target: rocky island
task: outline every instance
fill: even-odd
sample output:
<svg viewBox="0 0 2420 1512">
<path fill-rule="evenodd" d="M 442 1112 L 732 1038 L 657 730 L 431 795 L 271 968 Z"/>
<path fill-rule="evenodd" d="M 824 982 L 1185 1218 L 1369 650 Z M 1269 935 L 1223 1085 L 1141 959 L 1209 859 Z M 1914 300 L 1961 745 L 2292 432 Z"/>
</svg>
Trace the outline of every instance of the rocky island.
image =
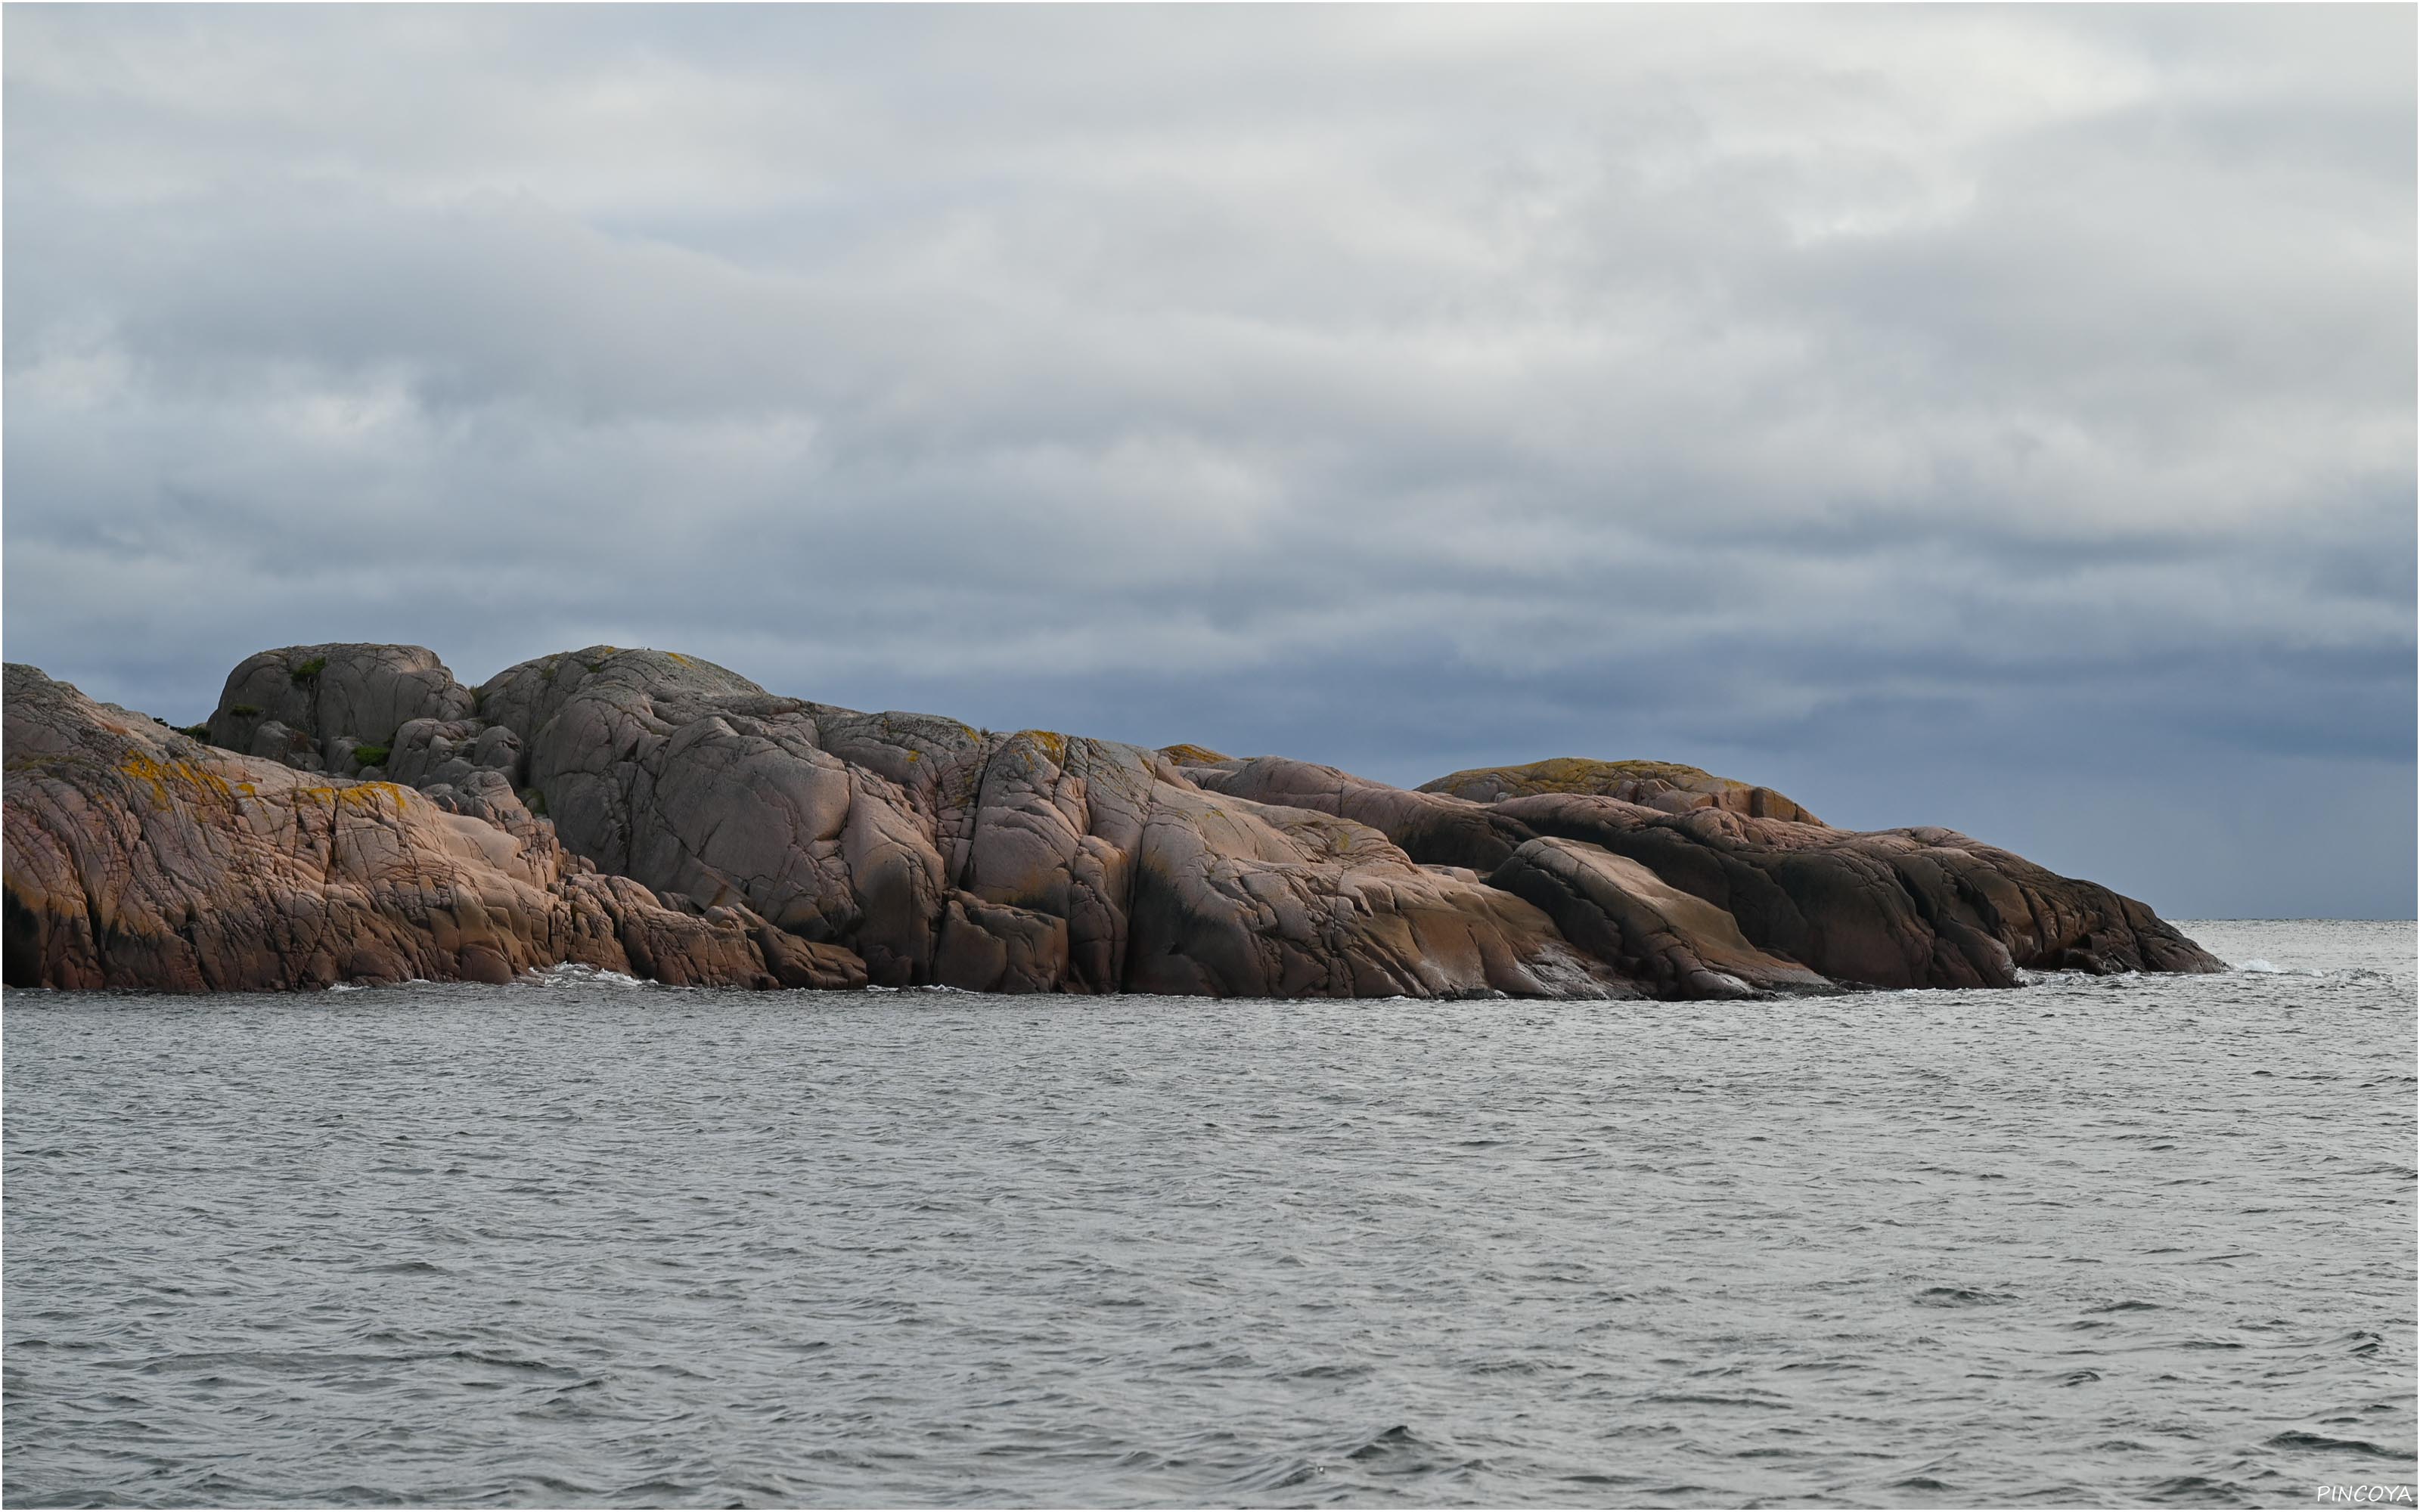
<svg viewBox="0 0 2420 1512">
<path fill-rule="evenodd" d="M 5 977 L 8 985 L 206 992 L 458 980 L 496 982 L 568 962 L 678 984 L 802 988 L 939 985 L 983 991 L 1294 996 L 1735 997 L 1865 987 L 2007 987 L 2030 970 L 2209 972 L 2224 966 L 2138 903 L 1942 828 L 1840 831 L 1776 792 L 1664 763 L 1562 760 L 1458 773 L 1407 791 L 1306 762 L 971 727 L 933 715 L 863 713 L 775 695 L 724 668 L 674 653 L 598 646 L 522 662 L 471 688 L 420 646 L 327 643 L 260 653 L 235 668 L 208 723 L 184 730 L 89 698 L 27 665 L 6 668 Z"/>
</svg>

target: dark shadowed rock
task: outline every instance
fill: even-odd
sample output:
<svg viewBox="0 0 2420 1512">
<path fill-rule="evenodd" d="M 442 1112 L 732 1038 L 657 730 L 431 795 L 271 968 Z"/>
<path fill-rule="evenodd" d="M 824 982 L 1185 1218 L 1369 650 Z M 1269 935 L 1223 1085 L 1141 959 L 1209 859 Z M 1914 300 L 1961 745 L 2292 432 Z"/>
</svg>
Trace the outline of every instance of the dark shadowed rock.
<svg viewBox="0 0 2420 1512">
<path fill-rule="evenodd" d="M 306 733 L 290 727 L 281 721 L 271 719 L 260 722 L 252 732 L 247 749 L 250 754 L 267 760 L 274 761 L 297 770 L 317 772 L 325 770 L 318 742 Z M 348 748 L 358 743 L 347 739 L 344 743 Z"/>
<path fill-rule="evenodd" d="M 1710 806 L 1752 817 L 1780 819 L 1819 825 L 1823 823 L 1791 798 L 1771 789 L 1722 778 L 1684 764 L 1647 761 L 1606 761 L 1559 757 L 1525 765 L 1466 770 L 1422 785 L 1419 792 L 1442 794 L 1485 804 L 1543 794 L 1580 794 L 1620 798 L 1675 813 Z"/>
<path fill-rule="evenodd" d="M 1925 828 L 1857 833 L 1704 808 L 1675 814 L 1610 797 L 1544 793 L 1495 806 L 1545 835 L 1579 841 L 1640 863 L 1667 883 L 1731 914 L 1747 941 L 1839 981 L 1886 987 L 2013 986 L 2018 969 L 2215 971 L 2225 967 L 2137 903 L 2093 884 L 2062 877 L 2023 858 L 1946 829 Z"/>
<path fill-rule="evenodd" d="M 1490 877 L 1490 883 L 1541 907 L 1573 944 L 1666 997 L 1745 997 L 1760 991 L 1826 991 L 1832 983 L 1802 964 L 1758 949 L 1742 935 L 1735 918 L 1718 907 L 1665 883 L 1643 865 L 1588 844 L 1544 838 L 1528 842 Z"/>
<path fill-rule="evenodd" d="M 1183 767 L 1186 776 L 1206 790 L 1351 818 L 1381 831 L 1416 862 L 1466 868 L 1484 874 L 1500 865 L 1535 834 L 1521 823 L 1465 798 L 1398 789 L 1322 765 L 1275 756 L 1243 760 L 1228 758 Z"/>
<path fill-rule="evenodd" d="M 509 785 L 517 785 L 521 773 L 522 752 L 519 737 L 510 730 L 477 719 L 442 719 L 424 717 L 406 721 L 396 733 L 386 755 L 379 764 L 385 779 L 414 787 L 463 782 L 480 771 L 496 773 Z M 361 752 L 358 742 L 349 748 L 350 754 Z"/>
</svg>

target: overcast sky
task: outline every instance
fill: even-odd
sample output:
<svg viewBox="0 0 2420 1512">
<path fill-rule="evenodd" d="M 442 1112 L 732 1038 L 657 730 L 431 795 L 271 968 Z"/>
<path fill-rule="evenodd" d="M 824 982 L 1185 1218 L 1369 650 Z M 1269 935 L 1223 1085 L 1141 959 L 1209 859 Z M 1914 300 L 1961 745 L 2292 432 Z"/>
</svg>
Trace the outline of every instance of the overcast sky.
<svg viewBox="0 0 2420 1512">
<path fill-rule="evenodd" d="M 203 717 L 231 665 L 260 647 L 341 639 L 427 643 L 473 683 L 522 657 L 599 641 L 694 652 L 799 697 L 1136 740 L 1299 755 L 1408 784 L 1472 764 L 1572 755 L 1677 759 L 1780 787 L 1836 824 L 1948 824 L 2188 917 L 2414 912 L 2414 11 L 2411 7 L 1929 8 L 8 8 L 5 10 L 5 653 L 178 723 Z"/>
</svg>

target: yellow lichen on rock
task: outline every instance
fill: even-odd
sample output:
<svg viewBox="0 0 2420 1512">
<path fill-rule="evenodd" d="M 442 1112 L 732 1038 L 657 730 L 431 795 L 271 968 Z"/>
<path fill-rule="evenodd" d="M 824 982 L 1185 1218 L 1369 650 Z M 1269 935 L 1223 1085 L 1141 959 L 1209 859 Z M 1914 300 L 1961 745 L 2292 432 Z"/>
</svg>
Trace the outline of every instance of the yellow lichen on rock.
<svg viewBox="0 0 2420 1512">
<path fill-rule="evenodd" d="M 181 760 L 162 761 L 139 749 L 128 753 L 117 764 L 118 770 L 151 788 L 156 805 L 163 810 L 172 806 L 178 797 L 171 787 L 188 787 L 220 798 L 232 795 L 227 782 L 215 773 Z"/>
<path fill-rule="evenodd" d="M 331 807 L 380 810 L 390 800 L 398 811 L 408 800 L 409 791 L 398 784 L 385 781 L 365 781 L 334 785 L 299 787 L 289 790 L 291 796 L 298 800 L 326 801 Z"/>
</svg>

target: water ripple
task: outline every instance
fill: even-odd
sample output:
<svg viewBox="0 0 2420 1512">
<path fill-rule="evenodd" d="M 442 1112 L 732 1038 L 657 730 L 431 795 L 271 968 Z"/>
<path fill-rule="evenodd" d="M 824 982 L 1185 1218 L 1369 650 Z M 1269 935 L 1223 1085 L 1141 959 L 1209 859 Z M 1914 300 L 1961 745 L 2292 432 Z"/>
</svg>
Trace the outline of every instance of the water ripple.
<svg viewBox="0 0 2420 1512">
<path fill-rule="evenodd" d="M 2042 977 L 2021 994 L 1915 993 L 1736 1005 L 1332 1004 L 687 992 L 568 970 L 521 983 L 193 1001 L 15 992 L 6 1020 L 4 1496 L 10 1504 L 2312 1504 L 2315 1485 L 2412 1479 L 2414 1001 L 2410 925 L 2197 926 L 2223 956 L 2264 966 L 2213 979 Z"/>
</svg>

